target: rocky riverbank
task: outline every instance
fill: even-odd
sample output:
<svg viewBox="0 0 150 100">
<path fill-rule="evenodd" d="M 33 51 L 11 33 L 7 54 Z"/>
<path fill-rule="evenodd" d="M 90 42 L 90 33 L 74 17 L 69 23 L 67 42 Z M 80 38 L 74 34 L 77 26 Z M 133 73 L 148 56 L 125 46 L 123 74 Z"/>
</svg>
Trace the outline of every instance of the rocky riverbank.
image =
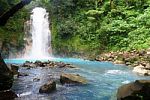
<svg viewBox="0 0 150 100">
<path fill-rule="evenodd" d="M 97 56 L 95 60 L 98 61 L 109 61 L 114 63 L 115 64 L 124 64 L 128 66 L 134 67 L 134 72 L 136 72 L 143 75 L 150 75 L 150 49 L 146 50 L 144 50 L 138 51 L 134 50 L 129 52 L 114 52 L 104 53 L 98 56 Z M 145 70 L 144 71 L 144 72 L 141 71 Z"/>
<path fill-rule="evenodd" d="M 133 72 L 134 72 L 140 75 L 149 76 L 150 74 L 150 49 L 146 50 L 144 50 L 138 51 L 134 50 L 129 52 L 114 52 L 104 53 L 100 55 L 96 58 L 96 61 L 109 61 L 114 63 L 115 64 L 123 64 L 128 66 L 133 67 Z M 122 86 L 118 88 L 117 96 L 117 100 L 149 100 L 150 98 L 150 96 L 148 94 L 150 90 L 149 88 L 150 84 L 150 81 L 148 80 L 135 80 L 137 81 L 133 82 L 123 85 Z"/>
<path fill-rule="evenodd" d="M 29 71 L 31 70 L 40 68 L 42 71 L 42 69 L 51 70 L 55 71 L 55 69 L 59 70 L 59 73 L 55 76 L 54 72 L 51 74 L 52 78 L 47 78 L 49 79 L 44 81 L 42 80 L 46 77 L 42 77 L 44 78 L 42 79 L 38 77 L 35 77 L 31 80 L 33 80 L 33 83 L 39 82 L 44 82 L 38 87 L 39 89 L 39 93 L 52 93 L 56 91 L 60 87 L 56 87 L 59 85 L 63 85 L 62 86 L 66 84 L 83 85 L 87 84 L 88 82 L 85 78 L 78 74 L 72 73 L 74 74 L 70 73 L 65 73 L 65 70 L 68 69 L 68 70 L 79 69 L 78 67 L 71 64 L 61 62 L 47 61 L 48 62 L 37 61 L 33 62 L 27 61 L 25 63 L 21 65 L 13 64 L 10 65 L 12 72 L 15 76 L 18 76 L 15 78 L 22 78 L 27 76 L 27 77 L 31 75 L 28 73 L 24 73 L 19 70 L 18 69 L 22 68 L 27 70 Z M 56 77 L 58 78 L 53 78 Z M 9 94 L 8 95 L 9 97 Z"/>
</svg>

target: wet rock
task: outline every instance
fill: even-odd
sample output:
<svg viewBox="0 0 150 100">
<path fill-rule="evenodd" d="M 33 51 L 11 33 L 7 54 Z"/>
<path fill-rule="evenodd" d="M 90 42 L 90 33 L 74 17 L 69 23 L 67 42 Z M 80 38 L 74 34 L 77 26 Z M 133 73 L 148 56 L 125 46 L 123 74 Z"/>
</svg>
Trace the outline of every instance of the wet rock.
<svg viewBox="0 0 150 100">
<path fill-rule="evenodd" d="M 29 74 L 25 73 L 23 73 L 19 72 L 18 76 L 29 76 Z"/>
<path fill-rule="evenodd" d="M 5 91 L 0 91 L 0 100 L 13 100 L 18 97 L 12 90 L 3 90 Z"/>
<path fill-rule="evenodd" d="M 56 90 L 56 82 L 52 81 L 49 81 L 49 82 L 40 87 L 39 92 L 40 93 L 50 93 Z"/>
<path fill-rule="evenodd" d="M 18 70 L 20 66 L 15 64 L 11 64 L 11 70 L 13 74 L 14 75 L 18 75 Z"/>
<path fill-rule="evenodd" d="M 146 68 L 145 66 L 141 65 L 134 67 L 133 72 L 135 72 L 141 75 L 146 75 L 144 76 L 150 75 L 150 68 Z"/>
<path fill-rule="evenodd" d="M 52 61 L 48 61 L 47 66 L 48 67 L 52 68 L 57 67 L 56 63 Z"/>
<path fill-rule="evenodd" d="M 31 67 L 36 67 L 36 65 L 34 63 L 27 61 L 22 65 L 22 67 L 33 68 Z"/>
<path fill-rule="evenodd" d="M 117 94 L 117 100 L 150 100 L 150 94 L 149 96 L 150 90 L 150 80 L 135 80 L 137 81 L 128 84 L 122 85 L 124 86 L 119 87 Z"/>
<path fill-rule="evenodd" d="M 60 82 L 63 84 L 68 83 L 66 84 L 72 83 L 83 84 L 87 84 L 87 80 L 81 76 L 77 74 L 76 75 L 74 74 L 69 74 L 63 73 L 65 74 L 61 74 L 60 78 Z"/>
<path fill-rule="evenodd" d="M 40 81 L 40 78 L 34 78 L 33 81 L 36 82 Z"/>
<path fill-rule="evenodd" d="M 77 69 L 78 68 L 74 66 L 69 64 L 65 64 L 67 65 L 64 67 L 69 68 Z"/>
<path fill-rule="evenodd" d="M 45 67 L 45 63 L 40 61 L 36 61 L 34 64 L 37 66 L 41 67 Z"/>
<path fill-rule="evenodd" d="M 57 62 L 57 65 L 59 68 L 63 68 L 67 65 L 65 63 L 59 62 L 58 64 Z"/>
</svg>

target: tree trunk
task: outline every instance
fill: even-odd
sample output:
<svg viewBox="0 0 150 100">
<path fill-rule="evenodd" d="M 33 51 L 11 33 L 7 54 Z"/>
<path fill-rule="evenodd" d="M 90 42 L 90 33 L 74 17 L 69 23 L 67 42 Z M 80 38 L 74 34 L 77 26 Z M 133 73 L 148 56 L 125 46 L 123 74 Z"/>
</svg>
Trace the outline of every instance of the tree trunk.
<svg viewBox="0 0 150 100">
<path fill-rule="evenodd" d="M 12 73 L 5 63 L 0 53 L 0 92 L 2 90 L 6 90 L 11 88 L 13 81 L 13 74 Z"/>
<path fill-rule="evenodd" d="M 10 89 L 12 87 L 13 81 L 13 74 L 9 68 L 8 68 L 1 55 L 1 52 L 0 54 L 0 91 Z M 13 13 L 16 13 L 19 9 L 23 8 L 26 4 L 28 4 L 33 0 L 22 0 L 21 2 L 17 4 L 1 16 L 0 17 L 0 26 L 4 26 L 9 18 L 15 14 Z"/>
<path fill-rule="evenodd" d="M 17 4 L 9 10 L 6 12 L 1 16 L 0 17 L 0 26 L 4 26 L 9 18 L 15 14 L 18 10 L 22 8 L 27 4 L 28 4 L 33 0 L 23 0 Z"/>
</svg>

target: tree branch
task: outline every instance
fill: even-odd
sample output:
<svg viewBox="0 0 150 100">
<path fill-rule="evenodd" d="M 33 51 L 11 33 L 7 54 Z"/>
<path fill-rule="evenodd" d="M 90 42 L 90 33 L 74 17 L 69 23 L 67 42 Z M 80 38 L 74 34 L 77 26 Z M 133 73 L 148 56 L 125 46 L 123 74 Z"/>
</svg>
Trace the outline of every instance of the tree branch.
<svg viewBox="0 0 150 100">
<path fill-rule="evenodd" d="M 32 0 L 23 0 L 17 4 L 11 8 L 11 9 L 6 12 L 1 16 L 0 17 L 0 26 L 4 26 L 9 18 L 15 14 L 18 10 L 22 8 L 26 5 L 30 3 Z"/>
</svg>

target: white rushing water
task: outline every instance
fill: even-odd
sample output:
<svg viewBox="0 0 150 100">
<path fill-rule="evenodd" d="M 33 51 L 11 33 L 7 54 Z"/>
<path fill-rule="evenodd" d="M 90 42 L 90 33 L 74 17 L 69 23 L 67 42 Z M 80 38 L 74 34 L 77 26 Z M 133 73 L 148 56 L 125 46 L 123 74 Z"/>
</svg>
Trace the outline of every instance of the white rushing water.
<svg viewBox="0 0 150 100">
<path fill-rule="evenodd" d="M 48 18 L 49 18 L 48 14 L 45 9 L 40 7 L 37 7 L 32 10 L 32 15 L 30 17 L 30 31 L 29 31 L 31 35 L 31 37 L 32 37 L 30 42 L 31 42 L 33 43 L 28 43 L 28 45 L 31 44 L 31 46 L 27 46 L 30 48 L 24 51 L 29 53 L 25 53 L 25 57 L 39 59 L 40 57 L 40 59 L 48 57 L 51 55 L 51 33 L 49 27 L 49 23 Z"/>
</svg>

